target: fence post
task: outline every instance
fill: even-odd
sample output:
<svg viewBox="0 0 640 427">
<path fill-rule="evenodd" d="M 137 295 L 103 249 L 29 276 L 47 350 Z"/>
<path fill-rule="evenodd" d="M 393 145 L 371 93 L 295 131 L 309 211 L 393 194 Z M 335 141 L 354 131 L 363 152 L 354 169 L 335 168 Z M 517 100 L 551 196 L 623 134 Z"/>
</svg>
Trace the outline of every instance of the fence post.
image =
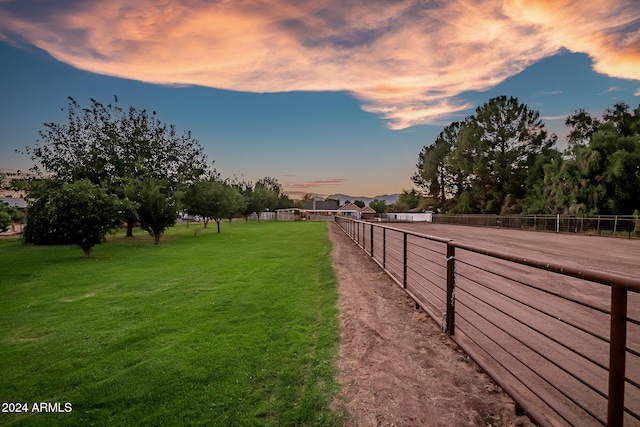
<svg viewBox="0 0 640 427">
<path fill-rule="evenodd" d="M 371 249 L 370 252 L 371 257 L 374 258 L 374 228 L 373 224 L 370 224 L 371 229 L 370 230 Z"/>
<path fill-rule="evenodd" d="M 624 402 L 625 371 L 626 355 L 626 338 L 627 294 L 627 290 L 621 286 L 617 285 L 612 285 L 611 290 L 611 309 L 610 344 L 609 377 L 608 409 L 607 418 L 607 426 L 623 426 Z"/>
<path fill-rule="evenodd" d="M 403 288 L 407 289 L 407 234 L 405 231 L 403 234 Z"/>
<path fill-rule="evenodd" d="M 386 269 L 386 227 L 384 227 L 382 228 L 383 232 L 383 244 L 382 242 L 383 248 L 383 269 Z"/>
<path fill-rule="evenodd" d="M 451 242 L 447 242 L 447 249 L 446 261 L 447 265 L 447 289 L 445 305 L 446 303 L 446 332 L 450 335 L 454 335 L 455 331 L 455 247 Z"/>
</svg>

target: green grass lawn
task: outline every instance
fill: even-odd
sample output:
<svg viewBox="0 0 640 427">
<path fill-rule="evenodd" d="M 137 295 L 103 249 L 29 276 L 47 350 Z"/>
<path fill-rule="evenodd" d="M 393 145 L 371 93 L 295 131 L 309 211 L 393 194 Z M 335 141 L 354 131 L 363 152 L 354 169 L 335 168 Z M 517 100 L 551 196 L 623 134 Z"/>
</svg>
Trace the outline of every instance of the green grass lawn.
<svg viewBox="0 0 640 427">
<path fill-rule="evenodd" d="M 123 232 L 95 247 L 91 258 L 85 260 L 81 249 L 73 246 L 28 247 L 15 240 L 0 240 L 0 402 L 28 403 L 28 413 L 14 414 L 0 412 L 0 425 L 114 425 L 125 426 L 222 425 L 243 426 L 268 425 L 339 425 L 343 412 L 331 408 L 339 389 L 334 377 L 339 341 L 336 280 L 331 264 L 329 242 L 325 223 L 260 222 L 222 224 L 222 233 L 217 234 L 215 224 L 202 231 L 202 225 L 177 226 L 167 231 L 159 246 L 150 237 L 138 229 L 136 237 L 126 239 Z M 58 402 L 62 411 L 69 402 L 72 412 L 33 413 L 33 403 Z"/>
</svg>

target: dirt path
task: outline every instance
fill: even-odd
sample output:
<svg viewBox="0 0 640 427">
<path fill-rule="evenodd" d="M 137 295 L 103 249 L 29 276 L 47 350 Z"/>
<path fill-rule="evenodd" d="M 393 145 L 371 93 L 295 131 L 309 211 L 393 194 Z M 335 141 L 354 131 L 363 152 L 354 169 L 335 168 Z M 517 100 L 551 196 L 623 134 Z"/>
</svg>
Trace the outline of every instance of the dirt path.
<svg viewBox="0 0 640 427">
<path fill-rule="evenodd" d="M 339 300 L 341 331 L 341 339 L 338 380 L 342 384 L 344 401 L 349 414 L 346 425 L 351 426 L 532 426 L 527 417 L 516 417 L 513 401 L 457 347 L 423 311 L 416 310 L 413 301 L 367 256 L 333 223 L 329 223 L 329 232 L 333 245 L 332 255 L 339 282 Z"/>
</svg>

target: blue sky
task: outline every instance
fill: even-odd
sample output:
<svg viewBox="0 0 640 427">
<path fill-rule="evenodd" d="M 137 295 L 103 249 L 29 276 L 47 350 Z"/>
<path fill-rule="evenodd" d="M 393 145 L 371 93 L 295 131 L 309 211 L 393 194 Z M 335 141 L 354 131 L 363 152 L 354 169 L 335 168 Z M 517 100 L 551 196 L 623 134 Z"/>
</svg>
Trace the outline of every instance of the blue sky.
<svg viewBox="0 0 640 427">
<path fill-rule="evenodd" d="M 513 96 L 540 112 L 547 127 L 564 141 L 564 118 L 581 107 L 597 115 L 620 100 L 636 107 L 640 102 L 640 12 L 633 1 L 595 1 L 572 10 L 574 2 L 469 0 L 409 2 L 355 1 L 350 4 L 321 0 L 311 6 L 285 0 L 232 2 L 139 2 L 114 1 L 107 6 L 98 1 L 61 1 L 54 4 L 37 0 L 0 0 L 0 90 L 0 168 L 29 169 L 31 160 L 13 151 L 36 143 L 43 122 L 64 122 L 68 95 L 87 106 L 91 97 L 107 104 L 117 95 L 120 105 L 155 110 L 161 120 L 193 133 L 223 176 L 243 175 L 253 181 L 265 176 L 276 177 L 289 195 L 346 193 L 355 196 L 374 196 L 409 189 L 421 147 L 431 144 L 445 125 L 473 113 L 475 107 L 498 95 Z"/>
</svg>

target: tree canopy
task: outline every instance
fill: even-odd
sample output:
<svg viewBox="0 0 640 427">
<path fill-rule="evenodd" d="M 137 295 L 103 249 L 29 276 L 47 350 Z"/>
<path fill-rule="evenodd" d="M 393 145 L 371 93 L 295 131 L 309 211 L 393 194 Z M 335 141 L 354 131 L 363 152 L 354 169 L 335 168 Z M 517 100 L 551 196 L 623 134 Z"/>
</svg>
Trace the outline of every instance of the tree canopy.
<svg viewBox="0 0 640 427">
<path fill-rule="evenodd" d="M 186 191 L 184 199 L 185 208 L 189 214 L 202 216 L 204 219 L 204 227 L 206 228 L 209 219 L 213 219 L 217 224 L 217 231 L 220 232 L 220 223 L 222 219 L 229 218 L 236 214 L 240 214 L 244 209 L 246 205 L 245 199 L 237 188 L 225 182 L 214 179 L 210 179 L 193 183 Z"/>
<path fill-rule="evenodd" d="M 460 122 L 454 122 L 445 127 L 433 144 L 424 147 L 418 157 L 417 170 L 412 179 L 440 212 L 511 214 L 515 213 L 631 214 L 640 207 L 640 106 L 634 110 L 624 103 L 618 103 L 598 118 L 583 110 L 578 110 L 567 118 L 565 123 L 569 128 L 567 139 L 569 146 L 562 154 L 554 147 L 557 138 L 547 133 L 537 111 L 533 111 L 515 99 L 502 96 L 493 99 L 476 109 L 476 114 Z"/>
<path fill-rule="evenodd" d="M 24 238 L 27 243 L 42 244 L 76 244 L 84 251 L 85 256 L 89 257 L 94 246 L 105 241 L 106 234 L 113 232 L 121 224 L 120 211 L 122 204 L 118 198 L 85 179 L 69 183 L 54 181 L 49 181 L 30 194 L 35 198 L 29 208 L 29 220 L 25 228 Z"/>
<path fill-rule="evenodd" d="M 67 123 L 44 123 L 45 129 L 39 132 L 40 140 L 34 147 L 26 147 L 26 152 L 36 164 L 32 170 L 68 182 L 85 179 L 109 189 L 121 187 L 125 179 L 153 177 L 168 182 L 172 185 L 191 181 L 205 174 L 208 169 L 207 158 L 201 145 L 188 131 L 179 135 L 174 125 L 168 125 L 157 119 L 155 110 L 151 113 L 131 107 L 127 111 L 119 106 L 115 97 L 112 104 L 104 105 L 93 98 L 89 107 L 84 108 L 74 99 L 69 97 Z"/>
<path fill-rule="evenodd" d="M 138 212 L 140 224 L 140 227 L 153 237 L 155 244 L 159 244 L 161 238 L 167 228 L 175 224 L 179 212 L 178 196 L 174 190 L 165 182 L 152 176 L 145 179 L 133 181 L 130 185 L 127 190 L 128 199 L 134 201 L 139 204 Z"/>
<path fill-rule="evenodd" d="M 265 211 L 271 211 L 282 208 L 289 208 L 294 205 L 293 201 L 283 191 L 282 186 L 274 177 L 265 177 L 254 183 L 250 181 L 236 179 L 230 184 L 234 187 L 241 193 L 245 200 L 245 203 L 241 205 L 241 215 L 247 220 L 253 214 L 257 214 L 259 220 L 259 213 Z"/>
<path fill-rule="evenodd" d="M 103 104 L 92 98 L 89 107 L 84 107 L 69 96 L 66 121 L 59 123 L 45 123 L 36 145 L 26 147 L 25 151 L 35 163 L 32 169 L 37 178 L 26 184 L 29 195 L 27 241 L 40 244 L 78 244 L 90 254 L 91 245 L 104 241 L 104 233 L 113 229 L 115 223 L 127 222 L 127 236 L 132 235 L 133 224 L 138 221 L 142 229 L 148 232 L 157 244 L 166 229 L 175 223 L 180 209 L 184 206 L 190 214 L 203 216 L 206 224 L 209 219 L 216 220 L 220 232 L 220 221 L 240 213 L 244 215 L 293 206 L 292 201 L 275 178 L 266 177 L 254 182 L 222 180 L 217 172 L 209 166 L 203 148 L 190 132 L 178 133 L 174 125 L 165 124 L 158 119 L 155 112 L 133 108 L 123 109 L 115 96 L 113 103 Z M 93 231 L 77 217 L 92 211 L 85 206 L 88 201 L 76 194 L 83 188 L 104 209 L 105 217 L 85 214 L 86 220 L 93 220 L 100 232 Z M 60 218 L 70 224 L 83 224 L 78 229 L 87 234 L 87 242 L 78 242 L 79 237 L 71 234 L 61 225 Z M 6 210 L 3 206 L 0 210 L 0 227 L 5 227 Z M 116 214 L 106 203 L 117 205 Z"/>
<path fill-rule="evenodd" d="M 566 123 L 572 128 L 568 138 L 571 146 L 565 152 L 563 161 L 547 165 L 543 194 L 553 202 L 550 208 L 559 213 L 586 214 L 631 214 L 640 208 L 640 106 L 631 112 L 629 106 L 623 103 L 617 103 L 612 109 L 608 109 L 600 120 L 581 110 L 568 117 Z"/>
<path fill-rule="evenodd" d="M 422 200 L 421 196 L 416 189 L 408 190 L 404 188 L 398 199 L 392 206 L 393 212 L 408 212 L 419 207 Z"/>
<path fill-rule="evenodd" d="M 39 132 L 40 139 L 36 145 L 27 147 L 25 151 L 35 163 L 32 169 L 40 178 L 70 183 L 86 180 L 122 201 L 121 215 L 128 225 L 126 235 L 131 236 L 134 223 L 145 218 L 144 223 L 155 229 L 160 226 L 150 226 L 148 215 L 158 209 L 158 200 L 151 197 L 149 191 L 156 192 L 161 188 L 165 197 L 174 198 L 182 187 L 210 173 L 204 150 L 190 132 L 178 133 L 174 125 L 165 124 L 158 119 L 155 111 L 151 113 L 131 107 L 123 110 L 115 97 L 113 103 L 105 105 L 92 98 L 89 107 L 83 107 L 70 96 L 67 111 L 67 121 L 62 123 L 44 123 L 44 129 Z M 44 220 L 32 212 L 37 209 L 30 206 L 28 210 L 29 220 L 34 230 L 46 231 L 33 223 Z M 50 241 L 55 236 L 49 235 L 39 241 Z M 145 183 L 137 192 L 130 188 Z M 159 229 L 151 233 L 157 241 Z M 138 196 L 135 200 L 128 198 L 132 194 Z M 168 226 L 169 220 L 163 220 L 164 227 Z M 155 204 L 146 207 L 147 202 Z"/>
<path fill-rule="evenodd" d="M 178 133 L 174 125 L 168 125 L 157 119 L 155 111 L 151 113 L 131 107 L 127 111 L 119 106 L 115 97 L 113 103 L 105 105 L 91 98 L 90 107 L 83 107 L 74 99 L 69 97 L 66 123 L 44 123 L 44 129 L 39 132 L 40 140 L 35 146 L 26 147 L 26 152 L 36 164 L 31 171 L 66 182 L 71 182 L 86 179 L 120 198 L 125 198 L 125 188 L 137 180 L 153 179 L 157 182 L 162 181 L 169 189 L 176 190 L 180 187 L 206 175 L 209 170 L 205 153 L 198 140 L 192 137 L 190 132 Z M 139 212 L 126 209 L 125 214 L 128 225 L 127 236 L 131 235 L 134 222 L 139 219 Z"/>
<path fill-rule="evenodd" d="M 386 213 L 388 210 L 388 206 L 385 200 L 375 199 L 369 203 L 369 207 L 370 207 L 375 210 L 375 212 L 379 214 L 382 213 Z"/>
<path fill-rule="evenodd" d="M 455 159 L 456 148 L 462 123 L 454 122 L 443 129 L 432 145 L 425 146 L 419 155 L 417 166 L 418 171 L 412 177 L 413 182 L 420 187 L 434 200 L 434 204 L 444 209 L 449 206 L 448 200 L 462 193 L 463 188 L 461 172 L 457 166 L 460 162 Z"/>
<path fill-rule="evenodd" d="M 0 232 L 4 232 L 9 229 L 13 220 L 18 217 L 17 211 L 6 203 L 0 200 Z"/>
</svg>

